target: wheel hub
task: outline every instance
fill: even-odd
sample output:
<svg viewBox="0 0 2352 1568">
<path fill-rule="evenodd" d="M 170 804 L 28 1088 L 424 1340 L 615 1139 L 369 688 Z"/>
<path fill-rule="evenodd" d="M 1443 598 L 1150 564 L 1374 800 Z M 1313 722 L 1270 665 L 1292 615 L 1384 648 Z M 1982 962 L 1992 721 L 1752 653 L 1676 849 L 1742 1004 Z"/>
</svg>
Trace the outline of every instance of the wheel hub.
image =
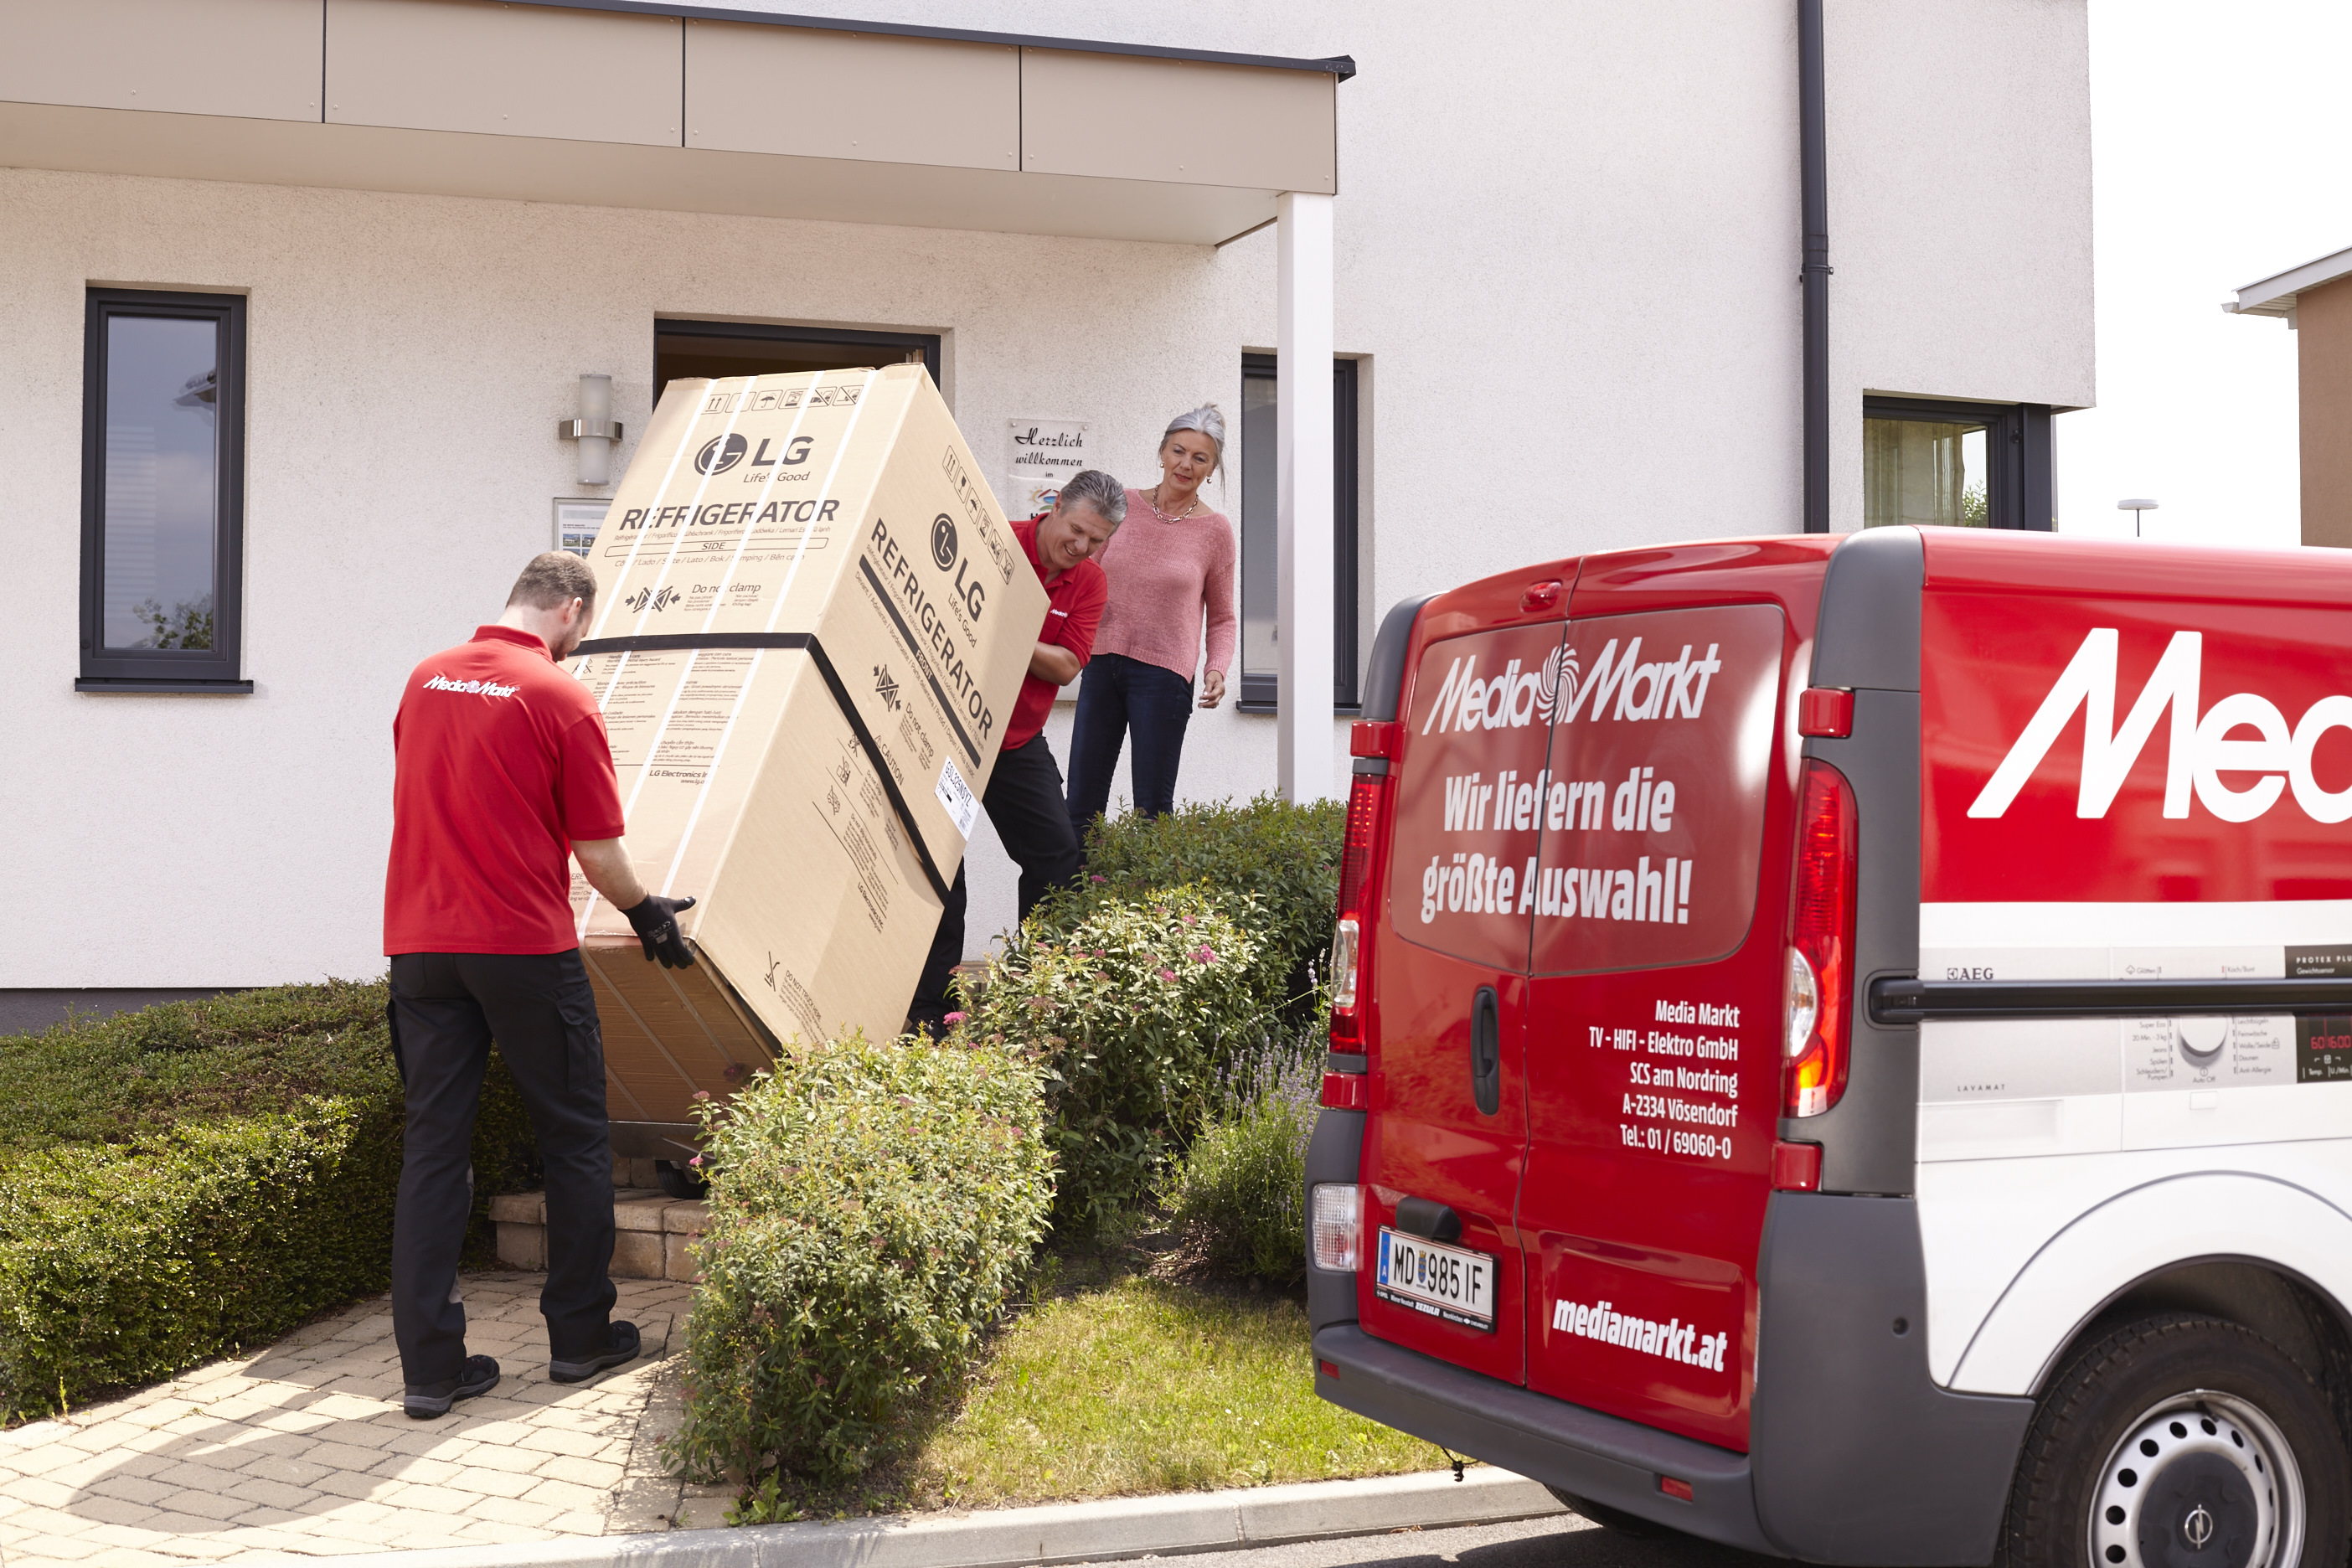
<svg viewBox="0 0 2352 1568">
<path fill-rule="evenodd" d="M 2293 1457 L 2274 1425 L 2257 1409 L 2234 1396 L 2199 1390 L 2161 1402 L 2133 1424 L 2111 1454 L 2102 1475 L 2089 1522 L 2093 1562 L 2105 1568 L 2289 1568 L 2300 1556 L 2302 1489 Z"/>
</svg>

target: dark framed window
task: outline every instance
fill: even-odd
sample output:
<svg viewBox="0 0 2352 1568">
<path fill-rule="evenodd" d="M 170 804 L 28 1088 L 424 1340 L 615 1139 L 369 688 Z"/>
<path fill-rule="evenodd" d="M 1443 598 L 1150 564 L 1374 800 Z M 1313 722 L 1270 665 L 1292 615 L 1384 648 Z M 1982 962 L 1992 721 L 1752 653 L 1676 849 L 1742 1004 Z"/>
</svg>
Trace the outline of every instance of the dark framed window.
<svg viewBox="0 0 2352 1568">
<path fill-rule="evenodd" d="M 95 289 L 88 293 L 86 313 L 80 690 L 250 692 L 241 674 L 242 477 L 247 301 L 236 296 Z"/>
<path fill-rule="evenodd" d="M 2052 413 L 2048 405 L 1979 404 L 1940 400 L 1872 397 L 1864 400 L 1864 526 L 1905 524 L 2050 531 L 2054 523 Z"/>
<path fill-rule="evenodd" d="M 1278 700 L 1277 361 L 1274 355 L 1244 354 L 1243 363 L 1239 705 L 1244 711 L 1274 711 Z M 1344 712 L 1359 708 L 1359 361 L 1336 357 L 1333 363 L 1334 512 L 1334 706 Z"/>
<path fill-rule="evenodd" d="M 899 363 L 923 363 L 939 384 L 941 335 L 707 321 L 656 321 L 654 385 L 656 397 L 671 380 L 686 377 L 721 377 L 870 367 Z"/>
</svg>

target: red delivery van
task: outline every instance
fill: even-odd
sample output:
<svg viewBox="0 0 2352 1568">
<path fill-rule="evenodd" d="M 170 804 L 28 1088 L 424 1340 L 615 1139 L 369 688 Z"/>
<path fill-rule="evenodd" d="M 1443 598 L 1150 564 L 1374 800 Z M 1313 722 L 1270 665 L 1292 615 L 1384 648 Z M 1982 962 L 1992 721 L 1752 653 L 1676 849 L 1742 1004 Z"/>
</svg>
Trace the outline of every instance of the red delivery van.
<svg viewBox="0 0 2352 1568">
<path fill-rule="evenodd" d="M 1397 606 L 1378 635 L 1355 758 L 1336 935 L 1330 1065 L 1308 1160 L 1309 1297 L 1318 1393 L 1340 1405 L 1538 1480 L 1602 1522 L 1647 1521 L 1759 1552 L 1826 1563 L 2341 1568 L 2352 1515 L 2352 557 L 1890 528 L 1853 536 L 1709 542 L 1558 561 Z"/>
</svg>

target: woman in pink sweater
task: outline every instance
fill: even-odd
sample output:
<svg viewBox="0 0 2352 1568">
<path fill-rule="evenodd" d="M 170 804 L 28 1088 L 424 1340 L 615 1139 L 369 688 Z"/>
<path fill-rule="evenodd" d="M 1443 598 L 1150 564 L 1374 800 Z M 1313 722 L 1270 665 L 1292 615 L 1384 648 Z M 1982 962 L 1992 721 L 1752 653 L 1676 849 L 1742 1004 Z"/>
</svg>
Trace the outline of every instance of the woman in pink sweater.
<svg viewBox="0 0 2352 1568">
<path fill-rule="evenodd" d="M 1134 809 L 1149 816 L 1172 811 L 1176 780 L 1206 626 L 1206 658 L 1197 704 L 1206 710 L 1221 703 L 1237 636 L 1234 588 L 1237 550 L 1233 525 L 1199 499 L 1199 485 L 1220 467 L 1226 430 L 1215 405 L 1202 405 L 1171 421 L 1160 448 L 1162 480 L 1150 490 L 1129 489 L 1127 521 L 1100 552 L 1110 587 L 1075 715 L 1066 805 L 1078 834 L 1106 811 L 1122 742 L 1131 741 L 1130 775 Z"/>
</svg>

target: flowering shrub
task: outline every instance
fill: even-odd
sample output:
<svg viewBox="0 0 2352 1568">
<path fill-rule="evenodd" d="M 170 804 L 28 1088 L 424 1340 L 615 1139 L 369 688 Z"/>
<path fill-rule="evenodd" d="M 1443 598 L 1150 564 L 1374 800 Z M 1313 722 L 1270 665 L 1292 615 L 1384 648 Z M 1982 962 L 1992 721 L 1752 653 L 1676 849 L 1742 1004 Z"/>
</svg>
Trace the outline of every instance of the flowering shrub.
<svg viewBox="0 0 2352 1568">
<path fill-rule="evenodd" d="M 1066 929 L 1049 932 L 1033 921 L 995 962 L 957 1037 L 1036 1050 L 1052 1071 L 1050 1140 L 1060 1166 L 1054 1212 L 1055 1230 L 1074 1237 L 1096 1236 L 1149 1196 L 1168 1158 L 1204 1125 L 1217 1100 L 1218 1073 L 1265 1037 L 1278 982 L 1268 972 L 1280 956 L 1257 934 L 1264 919 L 1255 900 L 1188 887 L 1165 889 L 1133 900 L 1102 900 Z"/>
<path fill-rule="evenodd" d="M 1049 900 L 1034 918 L 1044 929 L 1066 932 L 1102 904 L 1147 899 L 1157 889 L 1190 884 L 1228 898 L 1246 897 L 1256 901 L 1251 929 L 1265 946 L 1265 1004 L 1294 1028 L 1311 1024 L 1318 1014 L 1316 968 L 1331 942 L 1346 807 L 1336 800 L 1297 805 L 1268 795 L 1243 804 L 1191 805 L 1159 817 L 1127 816 L 1093 822 L 1087 830 L 1087 879 Z"/>
<path fill-rule="evenodd" d="M 1316 1124 L 1320 1089 L 1320 1039 L 1310 1035 L 1276 1040 L 1236 1063 L 1221 1081 L 1221 1111 L 1190 1148 L 1162 1191 L 1163 1203 L 1191 1257 L 1213 1272 L 1288 1285 L 1303 1276 L 1305 1253 L 1304 1195 L 1306 1153 Z"/>
<path fill-rule="evenodd" d="M 702 1271 L 686 1331 L 686 1417 L 672 1453 L 689 1476 L 742 1479 L 755 1500 L 778 1472 L 834 1483 L 861 1472 L 908 1402 L 961 1365 L 1003 1302 L 1044 1232 L 1053 1178 L 1043 1133 L 1041 1068 L 1022 1050 L 908 1040 L 875 1045 L 854 1034 L 830 1045 L 795 1048 L 723 1105 L 702 1101 L 710 1218 L 696 1255 Z"/>
</svg>

